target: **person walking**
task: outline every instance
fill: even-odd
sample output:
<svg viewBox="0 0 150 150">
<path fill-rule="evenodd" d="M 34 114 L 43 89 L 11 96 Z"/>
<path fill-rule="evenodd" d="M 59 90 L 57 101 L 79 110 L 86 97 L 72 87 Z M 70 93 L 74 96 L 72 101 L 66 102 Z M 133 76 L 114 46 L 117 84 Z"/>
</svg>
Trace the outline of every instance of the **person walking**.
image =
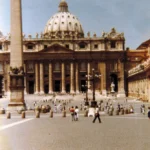
<svg viewBox="0 0 150 150">
<path fill-rule="evenodd" d="M 143 115 L 145 115 L 145 105 L 143 103 L 142 110 Z"/>
<path fill-rule="evenodd" d="M 148 117 L 150 120 L 150 107 L 148 107 Z"/>
<path fill-rule="evenodd" d="M 101 122 L 100 115 L 98 106 L 96 106 L 95 110 L 95 114 L 93 122 L 94 124 L 97 118 L 98 118 L 100 124 Z"/>
<path fill-rule="evenodd" d="M 74 116 L 75 114 L 74 118 L 75 116 L 75 121 L 78 121 L 79 117 L 79 109 L 77 105 L 75 108 L 75 112 Z"/>
</svg>

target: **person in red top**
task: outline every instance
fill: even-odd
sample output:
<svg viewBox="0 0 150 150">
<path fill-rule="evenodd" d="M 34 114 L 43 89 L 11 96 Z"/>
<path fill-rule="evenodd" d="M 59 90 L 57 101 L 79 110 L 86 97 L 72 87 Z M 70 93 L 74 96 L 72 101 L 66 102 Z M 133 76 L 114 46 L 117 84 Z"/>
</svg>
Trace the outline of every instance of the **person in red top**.
<svg viewBox="0 0 150 150">
<path fill-rule="evenodd" d="M 72 117 L 72 121 L 75 121 L 75 110 L 73 106 L 70 108 L 71 115 Z"/>
</svg>

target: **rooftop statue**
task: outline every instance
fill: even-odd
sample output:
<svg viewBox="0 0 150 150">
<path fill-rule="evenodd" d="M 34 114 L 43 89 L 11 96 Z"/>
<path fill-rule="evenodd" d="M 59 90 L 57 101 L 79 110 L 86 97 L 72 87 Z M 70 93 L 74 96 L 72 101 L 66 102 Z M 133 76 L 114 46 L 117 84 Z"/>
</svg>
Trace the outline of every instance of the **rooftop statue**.
<svg viewBox="0 0 150 150">
<path fill-rule="evenodd" d="M 96 33 L 94 33 L 93 36 L 95 39 L 97 37 Z"/>
<path fill-rule="evenodd" d="M 39 34 L 37 32 L 36 34 L 36 38 L 38 38 Z"/>
<path fill-rule="evenodd" d="M 87 37 L 91 38 L 90 37 L 90 32 L 88 32 L 87 35 Z"/>
</svg>

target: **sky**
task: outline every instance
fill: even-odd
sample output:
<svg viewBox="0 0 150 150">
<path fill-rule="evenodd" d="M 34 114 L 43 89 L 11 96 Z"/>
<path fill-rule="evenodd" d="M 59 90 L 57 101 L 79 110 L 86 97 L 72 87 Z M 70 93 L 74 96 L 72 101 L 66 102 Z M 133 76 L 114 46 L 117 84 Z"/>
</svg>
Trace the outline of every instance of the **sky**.
<svg viewBox="0 0 150 150">
<path fill-rule="evenodd" d="M 150 39 L 150 0 L 66 0 L 69 6 L 69 11 L 73 14 L 78 17 L 82 25 L 85 34 L 86 36 L 88 31 L 91 31 L 91 35 L 96 32 L 97 36 L 101 36 L 102 31 L 109 32 L 114 26 L 118 32 L 124 32 L 126 41 L 126 46 L 132 49 L 136 49 L 141 43 L 149 39 Z M 61 0 L 22 0 L 23 27 L 23 32 L 26 36 L 29 34 L 35 36 L 36 33 L 40 33 L 44 31 L 44 28 L 48 20 L 58 11 L 58 6 Z M 10 32 L 10 0 L 0 0 L 0 30 L 5 36 Z"/>
</svg>

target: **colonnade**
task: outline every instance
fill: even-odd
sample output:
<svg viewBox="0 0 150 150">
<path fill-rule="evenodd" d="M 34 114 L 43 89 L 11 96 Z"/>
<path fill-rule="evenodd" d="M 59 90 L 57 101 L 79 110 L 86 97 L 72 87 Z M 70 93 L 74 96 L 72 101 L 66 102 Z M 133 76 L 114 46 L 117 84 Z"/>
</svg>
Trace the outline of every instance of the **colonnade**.
<svg viewBox="0 0 150 150">
<path fill-rule="evenodd" d="M 80 69 L 79 63 L 77 62 L 70 62 L 69 67 L 70 67 L 69 71 L 69 75 L 70 91 L 68 92 L 73 93 L 79 93 L 81 89 L 81 82 L 80 73 L 82 72 Z M 44 81 L 45 83 L 44 74 L 44 63 L 42 62 L 35 62 L 34 66 L 35 70 L 34 75 L 35 73 L 35 80 L 34 78 L 35 83 L 34 88 L 34 93 L 37 94 L 44 94 Z M 54 76 L 55 72 L 53 66 L 54 68 L 54 64 L 51 62 L 49 62 L 48 67 L 48 86 L 49 92 L 47 93 L 51 93 L 55 92 L 54 82 L 55 78 Z M 61 62 L 60 67 L 61 65 L 61 68 L 59 72 L 60 76 L 60 92 L 62 93 L 66 93 L 66 64 L 65 62 Z M 89 75 L 92 71 L 91 63 L 89 61 L 86 66 L 86 69 L 84 73 L 85 75 Z M 107 87 L 102 85 L 100 87 L 101 82 L 100 80 L 99 85 L 99 90 L 100 92 L 101 88 L 103 89 Z M 25 93 L 28 93 L 28 86 L 26 76 L 25 79 L 26 85 L 27 87 Z M 90 81 L 87 81 L 87 85 L 89 89 L 90 87 Z M 103 64 L 98 67 L 104 68 L 102 67 L 106 64 L 104 62 Z M 106 82 L 106 77 L 105 79 L 103 75 L 103 82 Z M 83 79 L 86 80 L 86 77 Z"/>
<path fill-rule="evenodd" d="M 45 85 L 47 86 L 48 92 L 45 93 L 51 93 L 56 92 L 55 80 L 59 80 L 60 86 L 59 92 L 64 93 L 68 92 L 71 93 L 77 93 L 82 92 L 82 87 L 80 87 L 84 84 L 86 84 L 88 88 L 88 92 L 92 92 L 93 88 L 91 85 L 91 81 L 90 81 L 88 76 L 86 79 L 86 75 L 88 75 L 92 74 L 92 68 L 97 68 L 97 70 L 101 75 L 100 80 L 99 78 L 96 82 L 96 88 L 95 90 L 102 93 L 102 95 L 107 95 L 107 88 L 107 83 L 109 80 L 107 78 L 107 74 L 110 72 L 107 72 L 107 66 L 105 62 L 100 62 L 96 64 L 99 66 L 93 66 L 92 62 L 85 62 L 85 68 L 83 71 L 81 68 L 81 63 L 83 62 L 70 62 L 70 63 L 63 61 L 59 63 L 60 67 L 60 70 L 58 71 L 55 70 L 55 63 L 58 63 L 56 62 L 49 62 L 48 64 L 44 62 L 39 61 L 35 61 L 34 66 L 34 72 L 29 74 L 28 69 L 28 65 L 27 67 L 28 62 L 27 61 L 24 65 L 25 74 L 26 74 L 24 78 L 24 85 L 25 87 L 24 92 L 25 94 L 29 94 L 29 88 L 31 88 L 29 84 L 30 81 L 34 83 L 32 87 L 34 89 L 33 93 L 36 94 L 44 94 L 45 92 Z M 124 89 L 123 72 L 124 71 L 120 70 L 120 76 L 122 77 L 118 83 L 118 92 L 122 90 L 123 91 Z M 10 82 L 9 74 L 7 74 L 6 83 L 7 85 L 5 91 L 7 91 L 8 94 L 10 90 L 9 88 Z M 45 65 L 48 65 L 48 71 L 45 75 Z M 7 72 L 9 72 L 9 64 L 7 64 Z M 29 79 L 30 74 L 32 77 L 33 75 L 32 79 Z M 69 92 L 67 86 L 67 85 L 69 85 Z M 119 93 L 122 95 L 125 93 Z M 69 69 L 66 68 L 69 66 Z M 57 77 L 54 76 L 56 75 Z"/>
<path fill-rule="evenodd" d="M 150 88 L 150 79 L 148 78 L 144 78 L 146 79 L 141 79 L 137 80 L 129 81 L 128 86 L 129 91 L 128 95 L 134 97 L 136 97 L 144 101 L 148 101 L 146 100 L 150 101 L 150 93 L 149 95 L 150 91 L 149 92 Z"/>
</svg>

